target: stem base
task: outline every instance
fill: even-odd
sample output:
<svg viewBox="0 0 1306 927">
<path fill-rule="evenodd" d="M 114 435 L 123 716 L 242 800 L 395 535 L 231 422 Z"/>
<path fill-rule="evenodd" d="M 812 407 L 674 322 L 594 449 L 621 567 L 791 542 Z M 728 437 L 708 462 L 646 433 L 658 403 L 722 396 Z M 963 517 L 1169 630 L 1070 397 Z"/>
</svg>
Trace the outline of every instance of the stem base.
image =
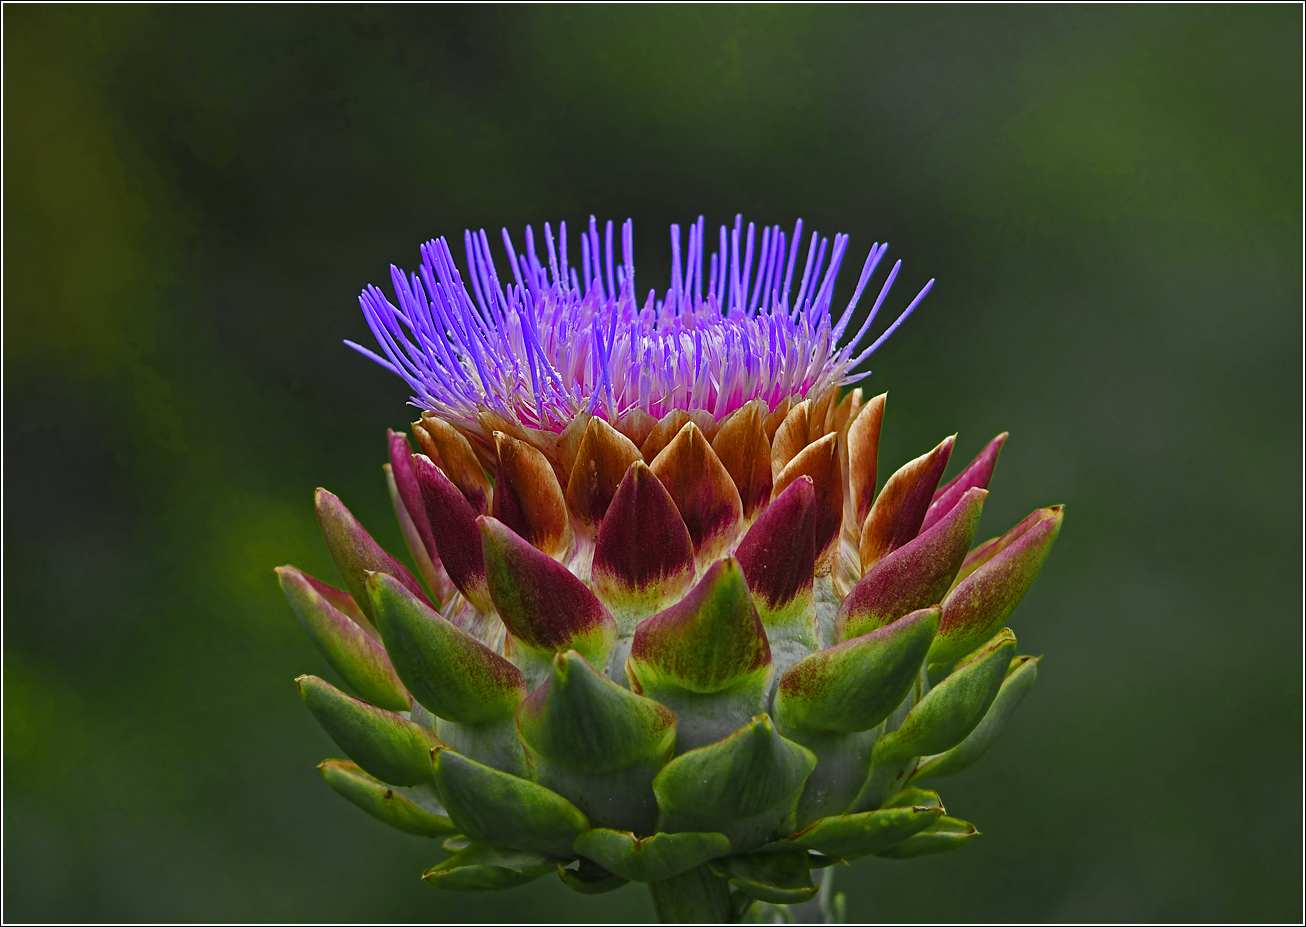
<svg viewBox="0 0 1306 927">
<path fill-rule="evenodd" d="M 730 919 L 730 890 L 726 880 L 712 873 L 705 864 L 680 875 L 648 884 L 659 923 L 727 923 Z"/>
</svg>

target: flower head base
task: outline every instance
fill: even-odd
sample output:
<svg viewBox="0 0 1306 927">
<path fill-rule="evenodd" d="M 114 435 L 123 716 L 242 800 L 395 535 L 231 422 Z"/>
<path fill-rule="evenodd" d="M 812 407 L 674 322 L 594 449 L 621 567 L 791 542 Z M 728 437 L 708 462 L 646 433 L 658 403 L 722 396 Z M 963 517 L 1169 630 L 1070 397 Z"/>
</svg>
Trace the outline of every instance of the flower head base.
<svg viewBox="0 0 1306 927">
<path fill-rule="evenodd" d="M 519 254 L 506 228 L 502 236 L 512 277 L 500 280 L 485 231 L 464 233 L 471 294 L 443 237 L 423 244 L 420 273 L 408 275 L 391 265 L 396 307 L 378 287 L 370 286 L 359 296 L 364 315 L 385 357 L 352 342 L 345 342 L 403 378 L 413 390 L 413 404 L 446 419 L 472 424 L 487 410 L 513 425 L 558 433 L 582 411 L 614 423 L 636 410 L 659 419 L 672 410 L 701 411 L 720 419 L 756 398 L 773 408 L 862 378 L 850 375 L 918 305 L 933 284 L 932 279 L 884 333 L 865 346 L 869 330 L 901 267 L 895 263 L 860 329 L 845 340 L 856 306 L 887 250 L 885 243 L 871 246 L 853 296 L 836 320 L 831 313 L 835 282 L 848 248 L 848 235 L 836 234 L 833 243 L 812 233 L 803 261 L 801 219 L 788 238 L 779 226 L 763 228 L 759 242 L 754 223 L 720 226 L 716 251 L 708 257 L 704 218 L 691 225 L 682 263 L 680 226 L 671 226 L 672 282 L 661 298 L 651 289 L 641 304 L 635 284 L 632 221 L 621 229 L 621 264 L 614 264 L 614 225 L 608 221 L 601 239 L 595 218 L 580 236 L 580 266 L 570 263 L 566 222 L 559 225 L 557 240 L 549 223 L 544 225 L 545 261 L 541 261 L 533 229 L 526 227 L 525 254 Z"/>
</svg>

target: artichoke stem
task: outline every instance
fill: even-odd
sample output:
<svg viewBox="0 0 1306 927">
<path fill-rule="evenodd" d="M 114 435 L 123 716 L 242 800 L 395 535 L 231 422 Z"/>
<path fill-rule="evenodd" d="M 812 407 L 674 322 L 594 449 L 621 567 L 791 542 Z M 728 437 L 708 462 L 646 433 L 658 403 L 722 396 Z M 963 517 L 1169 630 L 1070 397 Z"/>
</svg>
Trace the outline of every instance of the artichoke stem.
<svg viewBox="0 0 1306 927">
<path fill-rule="evenodd" d="M 712 873 L 706 864 L 668 879 L 648 884 L 659 923 L 728 923 L 731 918 L 729 886 L 726 880 Z"/>
</svg>

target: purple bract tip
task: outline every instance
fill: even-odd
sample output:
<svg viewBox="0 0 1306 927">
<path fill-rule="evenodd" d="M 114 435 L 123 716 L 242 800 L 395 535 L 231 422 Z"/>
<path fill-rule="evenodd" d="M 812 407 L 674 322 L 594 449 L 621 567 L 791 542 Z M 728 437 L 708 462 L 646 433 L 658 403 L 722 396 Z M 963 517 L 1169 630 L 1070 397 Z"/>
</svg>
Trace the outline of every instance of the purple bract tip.
<svg viewBox="0 0 1306 927">
<path fill-rule="evenodd" d="M 423 244 L 420 274 L 408 274 L 391 265 L 397 307 L 374 285 L 359 297 L 364 316 L 385 357 L 352 342 L 345 343 L 402 377 L 414 391 L 412 403 L 448 419 L 475 421 L 478 410 L 489 409 L 527 427 L 559 431 L 582 411 L 614 421 L 635 408 L 659 418 L 674 409 L 703 410 L 719 418 L 759 397 L 771 406 L 859 378 L 849 375 L 919 303 L 933 280 L 870 348 L 858 351 L 899 270 L 894 266 L 865 322 L 851 339 L 839 345 L 862 293 L 888 248 L 873 244 L 851 300 L 837 320 L 830 318 L 834 284 L 848 245 L 848 235 L 836 234 L 832 245 L 813 232 L 801 274 L 795 275 L 803 224 L 799 220 L 789 240 L 779 226 L 764 228 L 759 242 L 753 223 L 720 228 L 719 249 L 706 260 L 704 218 L 691 225 L 682 261 L 680 226 L 671 226 L 672 281 L 661 298 L 651 289 L 640 306 L 634 284 L 633 223 L 628 219 L 621 229 L 621 264 L 613 263 L 613 222 L 607 222 L 602 241 L 595 218 L 580 232 L 581 264 L 569 264 L 566 223 L 559 224 L 557 242 L 549 225 L 544 224 L 547 264 L 539 259 L 532 228 L 525 229 L 525 254 L 518 254 L 506 229 L 502 233 L 511 276 L 500 280 L 485 231 L 464 233 L 470 294 L 444 237 Z"/>
</svg>

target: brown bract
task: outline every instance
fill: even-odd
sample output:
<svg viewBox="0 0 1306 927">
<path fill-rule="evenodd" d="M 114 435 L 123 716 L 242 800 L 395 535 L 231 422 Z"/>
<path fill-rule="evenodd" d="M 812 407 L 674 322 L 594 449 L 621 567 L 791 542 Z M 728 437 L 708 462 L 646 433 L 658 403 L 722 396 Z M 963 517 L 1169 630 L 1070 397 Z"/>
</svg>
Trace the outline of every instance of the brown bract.
<svg viewBox="0 0 1306 927">
<path fill-rule="evenodd" d="M 490 511 L 490 498 L 492 490 L 481 463 L 467 438 L 450 424 L 429 412 L 424 412 L 420 421 L 414 424 L 414 433 L 419 445 L 433 462 L 439 461 L 438 465 L 448 478 L 459 490 L 479 515 Z"/>
<path fill-rule="evenodd" d="M 715 433 L 718 424 L 712 415 L 703 410 L 688 411 L 681 409 L 674 409 L 656 423 L 640 446 L 645 461 L 650 463 L 675 437 L 688 422 L 694 422 L 705 435 L 710 437 Z"/>
<path fill-rule="evenodd" d="M 815 491 L 815 538 L 817 565 L 828 561 L 838 539 L 843 517 L 843 489 L 837 449 L 837 434 L 828 434 L 805 447 L 788 462 L 775 481 L 774 492 L 778 494 L 800 476 L 810 477 Z"/>
<path fill-rule="evenodd" d="M 771 443 L 771 466 L 773 477 L 777 477 L 788 463 L 810 442 L 809 435 L 811 404 L 807 399 L 794 405 L 776 430 Z"/>
<path fill-rule="evenodd" d="M 946 466 L 956 436 L 950 436 L 929 452 L 907 463 L 891 476 L 875 501 L 862 527 L 860 549 L 861 567 L 864 571 L 889 553 L 917 536 L 936 487 Z"/>
<path fill-rule="evenodd" d="M 850 482 L 851 512 L 856 524 L 861 527 L 871 510 L 874 501 L 877 478 L 878 448 L 883 415 L 887 394 L 882 394 L 871 399 L 852 421 L 848 431 L 848 462 Z"/>
<path fill-rule="evenodd" d="M 704 569 L 730 551 L 737 540 L 742 523 L 742 505 L 734 482 L 698 427 L 690 421 L 651 463 L 650 468 L 667 489 L 678 508 L 693 541 L 699 570 Z"/>
<path fill-rule="evenodd" d="M 627 438 L 602 419 L 591 417 L 578 447 L 566 489 L 565 498 L 579 529 L 591 540 L 597 536 L 598 527 L 629 466 L 637 460 L 643 459 L 639 449 Z"/>
<path fill-rule="evenodd" d="M 495 432 L 497 466 L 492 511 L 494 517 L 549 556 L 559 558 L 564 554 L 571 540 L 566 504 L 554 471 L 543 453 L 530 445 L 500 432 Z"/>
<path fill-rule="evenodd" d="M 772 498 L 773 476 L 770 463 L 771 449 L 764 425 L 766 406 L 762 400 L 754 400 L 730 415 L 722 422 L 712 440 L 712 448 L 731 477 L 739 494 L 745 523 L 751 523 Z"/>
</svg>

